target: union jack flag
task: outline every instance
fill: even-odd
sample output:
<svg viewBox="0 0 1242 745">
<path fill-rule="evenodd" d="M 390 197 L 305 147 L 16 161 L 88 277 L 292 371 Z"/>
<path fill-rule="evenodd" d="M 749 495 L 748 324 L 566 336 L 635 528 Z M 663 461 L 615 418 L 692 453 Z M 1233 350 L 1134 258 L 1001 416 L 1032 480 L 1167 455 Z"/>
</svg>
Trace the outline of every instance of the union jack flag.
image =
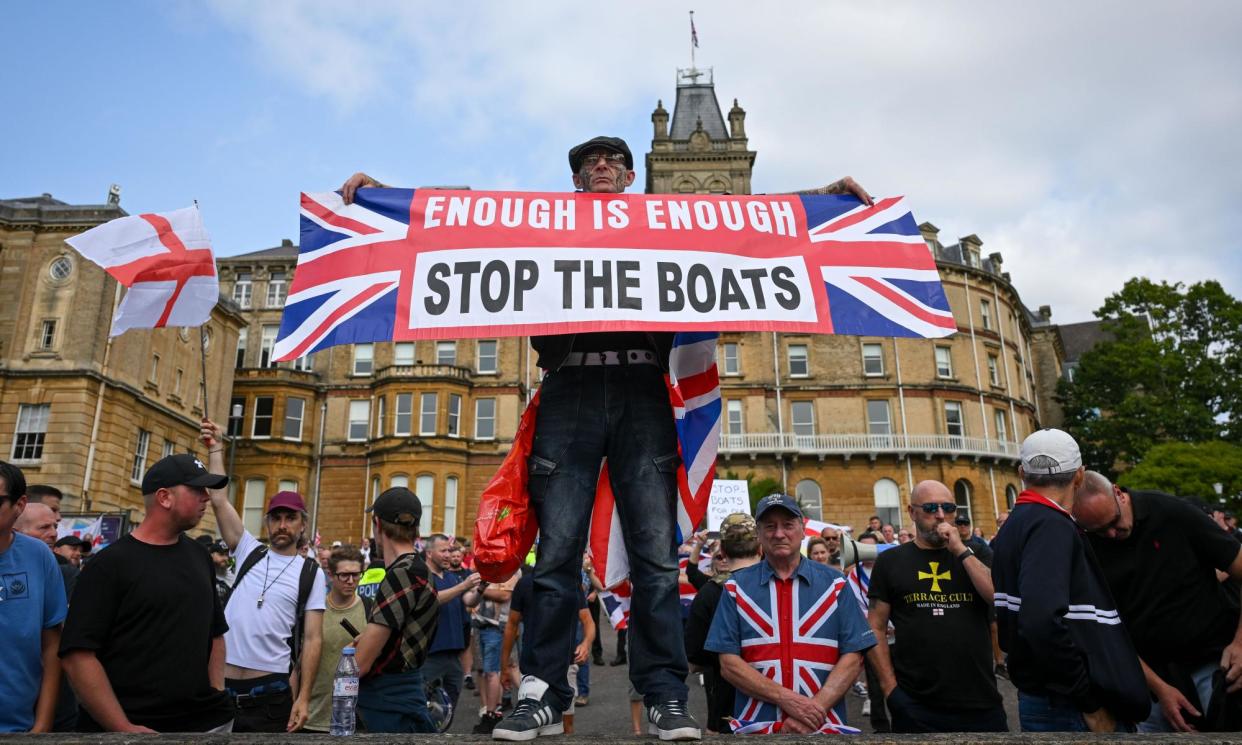
<svg viewBox="0 0 1242 745">
<path fill-rule="evenodd" d="M 601 591 L 598 595 L 612 627 L 618 631 L 627 629 L 630 615 L 631 597 L 631 585 L 627 580 L 609 590 Z"/>
<path fill-rule="evenodd" d="M 869 596 L 870 574 L 860 561 L 851 566 L 847 575 L 847 581 L 853 595 L 858 602 L 865 617 L 869 608 Z"/>
<path fill-rule="evenodd" d="M 902 197 L 883 198 L 868 208 L 852 197 L 827 198 L 802 196 L 809 236 L 812 244 L 825 244 L 821 272 L 826 285 L 833 333 L 846 335 L 942 337 L 955 332 L 957 328 L 934 262 L 929 260 L 928 247 Z"/>
<path fill-rule="evenodd" d="M 741 658 L 762 675 L 784 687 L 806 696 L 813 696 L 822 688 L 840 656 L 835 632 L 829 637 L 820 633 L 840 609 L 839 598 L 847 590 L 845 580 L 838 575 L 832 580 L 827 592 L 808 598 L 801 597 L 807 590 L 796 576 L 791 582 L 771 579 L 766 583 L 768 598 L 750 596 L 736 578 L 725 582 L 724 589 L 736 607 L 741 626 Z M 773 704 L 746 695 L 739 689 L 735 732 L 778 731 L 785 713 Z M 837 714 L 829 709 L 827 722 L 837 728 L 845 726 Z M 748 583 L 752 589 L 765 587 L 758 583 Z"/>
</svg>

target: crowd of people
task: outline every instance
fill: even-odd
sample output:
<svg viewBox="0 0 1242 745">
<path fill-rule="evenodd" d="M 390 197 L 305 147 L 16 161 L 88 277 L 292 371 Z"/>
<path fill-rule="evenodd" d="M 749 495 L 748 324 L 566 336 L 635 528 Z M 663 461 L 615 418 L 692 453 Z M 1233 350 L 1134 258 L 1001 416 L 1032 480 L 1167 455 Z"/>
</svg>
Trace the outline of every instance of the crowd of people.
<svg viewBox="0 0 1242 745">
<path fill-rule="evenodd" d="M 873 517 L 861 532 L 835 523 L 808 539 L 802 507 L 787 494 L 765 496 L 750 514 L 729 515 L 714 533 L 698 532 L 680 546 L 684 644 L 690 672 L 702 675 L 708 733 L 851 732 L 844 697 L 860 695 L 873 732 L 1007 731 L 1010 727 L 996 677 L 1009 677 L 1018 691 L 1018 724 L 1023 731 L 1238 731 L 1242 665 L 1237 582 L 1242 579 L 1242 545 L 1225 516 L 1161 492 L 1127 490 L 1083 467 L 1076 443 L 1063 432 L 1044 429 L 1022 444 L 1023 493 L 989 542 L 960 517 L 950 489 L 936 480 L 917 483 L 910 496 L 905 527 L 896 530 Z M 27 485 L 19 468 L 0 461 L 0 613 L 13 650 L 0 675 L 0 728 L 4 731 L 329 732 L 334 674 L 343 648 L 354 647 L 362 677 L 358 706 L 361 726 L 371 732 L 436 732 L 427 683 L 456 710 L 466 689 L 478 696 L 477 734 L 519 740 L 497 726 L 522 711 L 524 620 L 531 614 L 536 576 L 530 563 L 503 584 L 488 584 L 473 569 L 469 543 L 444 534 L 418 535 L 422 503 L 404 487 L 383 492 L 371 508 L 374 541 L 363 546 L 308 541 L 309 518 L 301 494 L 279 491 L 267 500 L 262 537 L 250 533 L 227 496 L 218 426 L 203 422 L 207 464 L 191 455 L 170 455 L 150 467 L 142 482 L 147 511 L 138 527 L 99 552 L 84 541 L 57 537 L 60 492 L 45 485 Z M 557 723 L 572 734 L 574 707 L 590 704 L 590 666 L 605 664 L 598 628 L 605 589 L 586 553 L 573 593 L 575 616 L 563 680 L 571 695 Z M 629 696 L 633 731 L 642 734 L 643 693 L 632 682 Z M 630 609 L 613 664 L 628 664 L 626 630 L 645 621 Z M 219 534 L 188 538 L 207 509 L 213 510 Z"/>
<path fill-rule="evenodd" d="M 666 741 L 701 739 L 701 716 L 709 733 L 854 732 L 843 700 L 852 691 L 862 696 L 873 730 L 905 732 L 1003 731 L 1010 728 L 996 679 L 1007 675 L 1018 691 L 1018 724 L 1023 731 L 1234 730 L 1241 728 L 1242 638 L 1238 600 L 1242 547 L 1230 516 L 1160 492 L 1126 490 L 1084 467 L 1078 445 L 1064 431 L 1040 430 L 1021 443 L 1019 474 L 1026 487 L 989 542 L 940 481 L 914 484 L 901 527 L 873 518 L 860 533 L 834 523 L 809 540 L 801 504 L 786 494 L 764 496 L 753 512 L 725 517 L 717 538 L 697 533 L 679 549 L 677 503 L 680 454 L 667 384 L 673 334 L 609 332 L 531 338 L 543 375 L 525 484 L 541 532 L 534 560 L 503 583 L 485 583 L 473 568 L 468 546 L 451 535 L 419 535 L 423 505 L 406 487 L 388 488 L 370 504 L 367 545 L 317 545 L 303 496 L 286 490 L 267 497 L 260 535 L 251 533 L 229 499 L 221 428 L 205 419 L 201 435 L 207 463 L 190 454 L 169 455 L 151 466 L 141 481 L 145 511 L 140 525 L 102 550 L 56 535 L 60 492 L 27 482 L 19 467 L 0 461 L 0 622 L 10 651 L 0 669 L 0 731 L 239 732 L 325 731 L 330 727 L 334 671 L 343 649 L 351 648 L 360 674 L 356 712 L 369 733 L 435 732 L 466 689 L 477 689 L 481 705 L 475 732 L 511 742 L 574 731 L 574 708 L 590 703 L 590 666 L 604 663 L 598 630 L 607 596 L 609 621 L 624 626 L 612 664 L 628 666 L 631 729 Z M 606 458 L 628 561 L 630 588 L 605 587 L 584 549 L 602 463 Z M 620 194 L 635 181 L 633 154 L 620 138 L 596 137 L 568 151 L 573 184 L 585 192 Z M 866 206 L 874 201 L 847 177 L 803 194 L 852 194 Z M 688 705 L 691 663 L 706 687 L 707 711 L 696 717 Z M 187 536 L 211 508 L 219 533 L 200 543 Z M 383 185 L 358 172 L 340 190 L 348 205 L 358 189 Z"/>
</svg>

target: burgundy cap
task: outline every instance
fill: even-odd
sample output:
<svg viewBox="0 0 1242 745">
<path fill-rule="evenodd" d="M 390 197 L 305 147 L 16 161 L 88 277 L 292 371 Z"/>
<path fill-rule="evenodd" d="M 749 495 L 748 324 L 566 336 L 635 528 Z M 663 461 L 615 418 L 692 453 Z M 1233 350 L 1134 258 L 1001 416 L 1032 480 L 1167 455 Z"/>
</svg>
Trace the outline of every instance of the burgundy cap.
<svg viewBox="0 0 1242 745">
<path fill-rule="evenodd" d="M 296 492 L 292 491 L 281 491 L 274 495 L 269 502 L 266 513 L 269 514 L 277 509 L 285 509 L 300 512 L 306 512 L 306 507 L 302 496 Z"/>
</svg>

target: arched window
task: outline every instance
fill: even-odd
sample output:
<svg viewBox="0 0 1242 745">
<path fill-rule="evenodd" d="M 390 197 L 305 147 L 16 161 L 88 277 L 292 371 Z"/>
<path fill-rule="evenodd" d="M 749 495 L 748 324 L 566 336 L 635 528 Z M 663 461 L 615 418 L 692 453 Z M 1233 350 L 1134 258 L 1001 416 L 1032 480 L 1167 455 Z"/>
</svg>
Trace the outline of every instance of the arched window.
<svg viewBox="0 0 1242 745">
<path fill-rule="evenodd" d="M 443 528 L 445 533 L 456 535 L 457 531 L 457 511 L 458 489 L 458 478 L 455 476 L 448 476 L 445 482 L 445 502 Z"/>
<path fill-rule="evenodd" d="M 399 487 L 408 488 L 409 481 L 408 476 L 402 474 L 392 475 L 390 482 L 390 487 Z"/>
<path fill-rule="evenodd" d="M 258 536 L 262 534 L 265 499 L 265 479 L 248 479 L 245 483 L 243 509 L 243 520 L 245 529 L 253 535 Z"/>
<path fill-rule="evenodd" d="M 876 509 L 876 513 L 880 518 L 883 524 L 901 525 L 901 509 L 900 490 L 897 483 L 893 479 L 883 478 L 877 481 L 873 487 L 874 504 Z"/>
<path fill-rule="evenodd" d="M 959 479 L 954 486 L 954 495 L 958 510 L 957 515 L 964 515 L 973 520 L 971 506 L 972 488 L 969 482 L 964 479 Z"/>
<path fill-rule="evenodd" d="M 796 485 L 795 496 L 807 519 L 822 520 L 822 493 L 820 487 L 815 481 L 807 479 L 801 481 Z"/>
<path fill-rule="evenodd" d="M 434 476 L 430 474 L 423 474 L 416 477 L 415 493 L 421 503 L 422 509 L 419 531 L 421 535 L 425 536 L 431 534 L 431 521 L 434 503 Z"/>
<path fill-rule="evenodd" d="M 1011 484 L 1006 486 L 1005 492 L 1008 509 L 1012 510 L 1015 505 L 1018 492 L 1014 485 Z"/>
</svg>

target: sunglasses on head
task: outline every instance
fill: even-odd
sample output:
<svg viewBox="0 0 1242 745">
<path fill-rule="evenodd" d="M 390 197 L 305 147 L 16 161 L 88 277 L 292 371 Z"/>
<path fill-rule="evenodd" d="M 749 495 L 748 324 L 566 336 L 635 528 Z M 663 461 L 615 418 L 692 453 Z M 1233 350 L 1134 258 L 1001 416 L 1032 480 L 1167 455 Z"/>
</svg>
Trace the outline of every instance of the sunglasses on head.
<svg viewBox="0 0 1242 745">
<path fill-rule="evenodd" d="M 936 503 L 938 502 L 929 502 L 918 505 L 926 514 L 934 514 L 941 509 L 946 514 L 952 514 L 957 510 L 957 505 L 952 502 Z"/>
</svg>

